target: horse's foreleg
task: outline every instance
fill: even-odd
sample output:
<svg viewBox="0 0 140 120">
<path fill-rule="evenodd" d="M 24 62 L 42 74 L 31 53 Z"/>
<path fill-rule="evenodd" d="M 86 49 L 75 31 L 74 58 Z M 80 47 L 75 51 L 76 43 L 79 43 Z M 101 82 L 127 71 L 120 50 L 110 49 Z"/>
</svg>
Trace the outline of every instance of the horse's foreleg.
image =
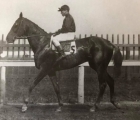
<svg viewBox="0 0 140 120">
<path fill-rule="evenodd" d="M 62 98 L 61 100 L 60 90 L 58 82 L 56 75 L 55 76 L 51 76 L 50 78 L 52 82 L 54 89 L 58 99 L 59 107 L 59 108 L 55 111 L 60 112 L 63 105 Z"/>
<path fill-rule="evenodd" d="M 32 91 L 35 87 L 46 75 L 47 74 L 45 70 L 43 69 L 42 69 L 37 76 L 34 81 L 29 88 L 28 95 L 24 102 L 24 103 L 22 107 L 22 112 L 25 112 L 27 109 L 27 104 L 29 103 L 30 95 Z"/>
</svg>

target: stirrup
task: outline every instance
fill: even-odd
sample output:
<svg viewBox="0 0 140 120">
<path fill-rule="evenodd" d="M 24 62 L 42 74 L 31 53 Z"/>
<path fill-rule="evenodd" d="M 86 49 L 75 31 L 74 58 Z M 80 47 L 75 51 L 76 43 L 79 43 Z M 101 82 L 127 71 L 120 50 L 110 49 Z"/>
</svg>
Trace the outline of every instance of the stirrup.
<svg viewBox="0 0 140 120">
<path fill-rule="evenodd" d="M 66 56 L 67 55 L 63 55 L 61 56 L 57 59 L 53 65 L 53 67 L 56 67 L 59 63 L 62 59 L 63 60 Z"/>
<path fill-rule="evenodd" d="M 64 59 L 66 56 L 67 55 L 62 55 L 55 61 L 57 62 Z"/>
</svg>

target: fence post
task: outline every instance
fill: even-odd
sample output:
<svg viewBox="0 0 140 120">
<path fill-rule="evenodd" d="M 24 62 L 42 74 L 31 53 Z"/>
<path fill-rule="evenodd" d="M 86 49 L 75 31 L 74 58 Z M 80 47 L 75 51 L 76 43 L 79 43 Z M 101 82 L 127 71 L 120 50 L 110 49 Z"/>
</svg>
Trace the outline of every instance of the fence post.
<svg viewBox="0 0 140 120">
<path fill-rule="evenodd" d="M 131 79 L 131 75 L 130 66 L 127 66 L 126 69 L 126 77 L 129 82 Z M 126 60 L 130 60 L 130 47 L 126 47 Z M 130 37 L 128 33 L 128 44 L 130 44 Z"/>
<path fill-rule="evenodd" d="M 135 59 L 135 47 L 133 47 L 133 59 Z M 135 44 L 135 35 L 133 33 L 133 44 Z"/>
<path fill-rule="evenodd" d="M 1 79 L 0 83 L 1 81 L 0 86 L 0 90 L 1 94 L 0 95 L 1 95 L 0 100 L 1 104 L 3 105 L 5 101 L 6 85 L 6 67 L 2 66 L 1 69 Z"/>
<path fill-rule="evenodd" d="M 112 42 L 114 45 L 114 34 L 112 34 Z"/>
<path fill-rule="evenodd" d="M 119 45 L 120 44 L 119 39 L 119 33 L 117 36 L 117 45 Z"/>
<path fill-rule="evenodd" d="M 126 47 L 126 59 L 129 60 L 130 60 L 130 48 L 128 47 Z M 128 45 L 130 42 L 130 38 L 128 34 Z"/>
<path fill-rule="evenodd" d="M 138 47 L 138 60 L 140 60 L 140 47 Z M 138 43 L 140 46 L 140 34 L 138 34 Z"/>
<path fill-rule="evenodd" d="M 20 47 L 18 47 L 18 60 L 20 57 Z M 20 44 L 20 39 L 18 39 L 18 44 Z"/>
<path fill-rule="evenodd" d="M 4 34 L 2 34 L 2 44 L 4 41 Z"/>
<path fill-rule="evenodd" d="M 125 59 L 125 55 L 124 52 L 125 48 L 123 47 L 122 46 L 123 55 L 123 59 Z M 122 36 L 122 44 L 124 44 L 124 33 Z"/>
<path fill-rule="evenodd" d="M 83 104 L 84 102 L 84 66 L 79 66 L 78 77 L 78 102 Z"/>
<path fill-rule="evenodd" d="M 2 39 L 0 41 L 1 41 L 1 45 L 3 45 L 4 39 L 4 35 L 2 33 Z M 0 46 L 0 54 L 3 52 L 3 48 L 4 47 Z M 0 57 L 1 57 L 2 56 L 0 56 Z"/>
<path fill-rule="evenodd" d="M 103 38 L 103 34 L 101 34 L 101 38 Z"/>
<path fill-rule="evenodd" d="M 79 39 L 81 39 L 81 34 L 79 34 Z"/>
<path fill-rule="evenodd" d="M 106 34 L 106 38 L 108 41 L 108 34 Z"/>
</svg>

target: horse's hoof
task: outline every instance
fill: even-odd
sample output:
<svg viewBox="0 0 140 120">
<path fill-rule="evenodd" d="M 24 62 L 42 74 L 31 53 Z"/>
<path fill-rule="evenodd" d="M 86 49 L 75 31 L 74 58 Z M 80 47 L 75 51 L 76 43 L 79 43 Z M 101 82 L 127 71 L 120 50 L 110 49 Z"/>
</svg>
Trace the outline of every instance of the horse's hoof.
<svg viewBox="0 0 140 120">
<path fill-rule="evenodd" d="M 56 112 L 61 112 L 62 110 L 60 106 L 57 110 L 56 108 Z"/>
<path fill-rule="evenodd" d="M 91 107 L 93 108 L 90 108 L 90 112 L 95 112 L 95 110 L 96 112 L 95 107 Z"/>
<path fill-rule="evenodd" d="M 26 112 L 27 110 L 27 106 L 23 105 L 22 108 L 22 112 Z"/>
<path fill-rule="evenodd" d="M 121 109 L 121 107 L 120 103 L 114 102 L 111 103 L 118 109 Z"/>
<path fill-rule="evenodd" d="M 115 103 L 115 107 L 118 109 L 121 109 L 121 104 L 119 103 Z"/>
</svg>

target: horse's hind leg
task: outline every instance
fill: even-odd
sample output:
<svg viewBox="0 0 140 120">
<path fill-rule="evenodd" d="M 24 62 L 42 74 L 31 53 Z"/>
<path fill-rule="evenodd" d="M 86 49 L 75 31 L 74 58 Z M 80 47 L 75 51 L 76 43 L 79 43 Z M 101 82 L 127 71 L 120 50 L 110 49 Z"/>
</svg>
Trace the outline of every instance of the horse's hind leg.
<svg viewBox="0 0 140 120">
<path fill-rule="evenodd" d="M 104 66 L 100 65 L 102 66 L 99 66 L 97 70 L 93 67 L 91 66 L 97 73 L 98 74 L 99 86 L 99 91 L 97 99 L 94 106 L 89 110 L 92 112 L 93 112 L 97 109 L 99 105 L 101 100 L 102 100 L 105 89 L 107 84 L 106 83 L 107 74 L 106 74 Z"/>
<path fill-rule="evenodd" d="M 105 81 L 105 75 L 102 73 L 98 75 L 98 79 L 99 79 L 99 93 L 98 93 L 98 96 L 96 102 L 95 102 L 95 106 L 93 107 L 95 112 L 95 111 L 99 106 L 101 100 L 102 100 L 103 97 L 103 94 L 104 94 L 105 90 L 107 84 L 106 84 L 106 81 Z M 91 112 L 93 110 L 92 108 L 90 109 Z M 95 107 L 95 108 L 94 107 Z"/>
<path fill-rule="evenodd" d="M 27 109 L 27 104 L 29 103 L 30 95 L 32 91 L 39 82 L 45 77 L 47 73 L 46 74 L 45 68 L 44 70 L 43 67 L 37 76 L 34 81 L 29 88 L 28 95 L 24 102 L 23 106 L 22 107 L 22 112 L 25 112 Z"/>
<path fill-rule="evenodd" d="M 60 94 L 60 90 L 58 82 L 56 75 L 55 73 L 53 76 L 51 74 L 50 78 L 52 82 L 54 89 L 58 99 L 59 107 L 56 111 L 56 112 L 60 112 L 63 105 L 63 104 Z"/>
<path fill-rule="evenodd" d="M 108 79 L 106 80 L 108 85 L 110 89 L 110 101 L 116 108 L 120 108 L 119 104 L 115 101 L 114 88 L 114 80 L 107 72 L 107 75 Z"/>
</svg>

